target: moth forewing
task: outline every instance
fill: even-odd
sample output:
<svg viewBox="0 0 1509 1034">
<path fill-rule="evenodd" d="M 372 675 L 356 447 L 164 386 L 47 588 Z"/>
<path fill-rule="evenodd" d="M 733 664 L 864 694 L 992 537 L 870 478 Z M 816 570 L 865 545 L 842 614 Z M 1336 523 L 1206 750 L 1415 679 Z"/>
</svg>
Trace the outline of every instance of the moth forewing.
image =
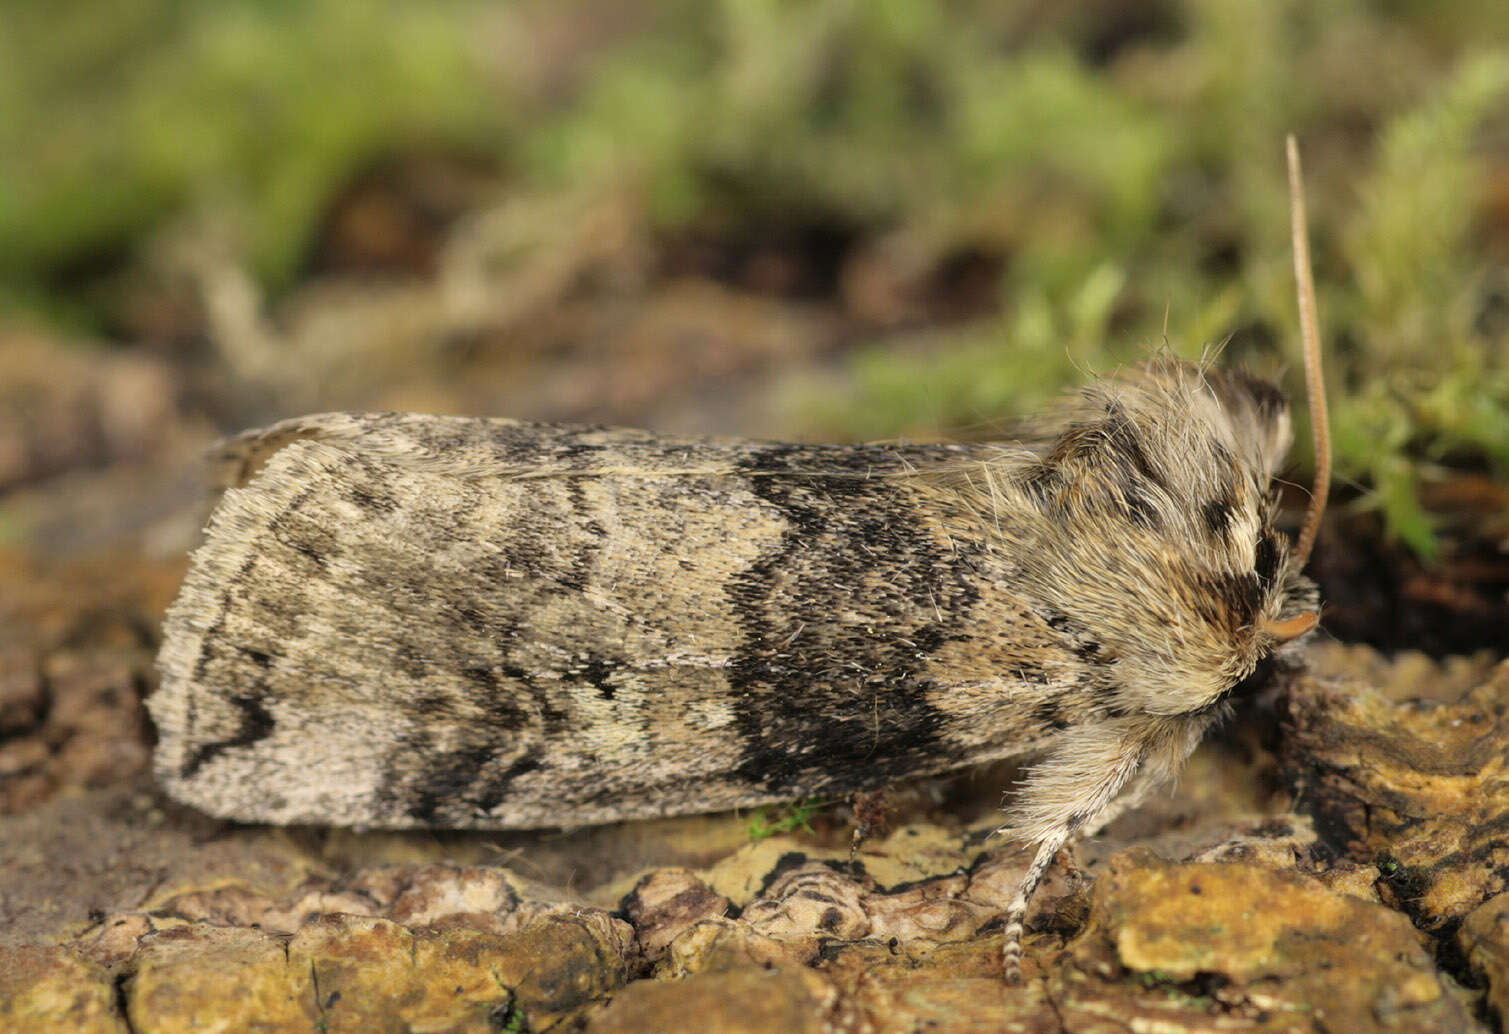
<svg viewBox="0 0 1509 1034">
<path fill-rule="evenodd" d="M 254 821 L 491 828 L 585 823 L 746 805 L 810 794 L 847 792 L 1020 752 L 1081 715 L 1075 694 L 1093 673 L 1013 589 L 1017 563 L 930 473 L 1001 460 L 992 446 L 814 447 L 649 437 L 640 433 L 450 418 L 332 415 L 306 418 L 241 441 L 256 470 L 223 498 L 166 625 L 161 687 L 150 703 L 162 731 L 156 768 L 174 794 L 217 814 Z"/>
</svg>

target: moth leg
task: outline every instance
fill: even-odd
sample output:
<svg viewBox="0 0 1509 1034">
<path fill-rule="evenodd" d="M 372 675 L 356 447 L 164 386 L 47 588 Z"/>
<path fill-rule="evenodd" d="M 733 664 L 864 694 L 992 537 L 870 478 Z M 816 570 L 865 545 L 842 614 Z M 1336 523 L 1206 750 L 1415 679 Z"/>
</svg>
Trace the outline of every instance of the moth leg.
<svg viewBox="0 0 1509 1034">
<path fill-rule="evenodd" d="M 1168 781 L 1172 775 L 1161 768 L 1148 767 L 1134 775 L 1114 798 L 1083 830 L 1084 835 L 1097 836 L 1123 815 L 1141 805 L 1157 787 Z"/>
<path fill-rule="evenodd" d="M 1006 909 L 1002 961 L 1006 982 L 1019 985 L 1022 981 L 1022 945 L 1027 911 L 1033 896 L 1056 856 L 1069 845 L 1071 839 L 1103 812 L 1140 767 L 1141 757 L 1134 753 L 1130 759 L 1123 754 L 1096 772 L 1092 770 L 1108 759 L 1098 755 L 1093 766 L 1079 753 L 1055 755 L 1035 768 L 1023 790 L 1023 797 L 1034 802 L 1024 808 L 1012 827 L 1034 837 L 1039 847 Z M 1049 801 L 1039 795 L 1078 784 L 1078 794 L 1060 795 L 1062 803 Z M 1048 811 L 1054 802 L 1060 805 L 1056 814 Z"/>
<path fill-rule="evenodd" d="M 1082 831 L 1086 836 L 1097 836 L 1125 813 L 1141 805 L 1155 788 L 1167 781 L 1168 774 L 1160 767 L 1147 766 L 1132 776 L 1121 790 L 1092 821 L 1086 824 Z M 1052 860 L 1078 888 L 1090 881 L 1089 875 L 1079 864 L 1075 852 L 1076 840 L 1071 836 Z"/>
<path fill-rule="evenodd" d="M 1007 908 L 1002 951 L 1002 965 L 1006 982 L 1015 985 L 1022 983 L 1022 939 L 1024 934 L 1025 918 L 1031 899 L 1053 859 L 1069 840 L 1071 831 L 1065 827 L 1050 838 L 1042 841 Z"/>
<path fill-rule="evenodd" d="M 1007 827 L 1015 836 L 1035 842 L 1039 847 L 1006 909 L 1002 961 L 1008 983 L 1021 983 L 1022 945 L 1026 916 L 1032 897 L 1057 854 L 1078 834 L 1094 826 L 1132 782 L 1130 798 L 1134 804 L 1153 786 L 1176 773 L 1208 723 L 1174 717 L 1110 722 L 1066 736 L 1046 759 L 1032 769 L 1020 793 L 1020 802 Z"/>
<path fill-rule="evenodd" d="M 1077 860 L 1074 841 L 1069 841 L 1054 856 L 1053 863 L 1057 864 L 1076 889 L 1088 881 L 1088 876 Z"/>
<path fill-rule="evenodd" d="M 888 791 L 884 789 L 857 792 L 851 797 L 850 804 L 854 819 L 854 827 L 850 843 L 849 861 L 853 862 L 861 843 L 873 836 L 884 836 L 890 832 L 893 816 Z"/>
</svg>

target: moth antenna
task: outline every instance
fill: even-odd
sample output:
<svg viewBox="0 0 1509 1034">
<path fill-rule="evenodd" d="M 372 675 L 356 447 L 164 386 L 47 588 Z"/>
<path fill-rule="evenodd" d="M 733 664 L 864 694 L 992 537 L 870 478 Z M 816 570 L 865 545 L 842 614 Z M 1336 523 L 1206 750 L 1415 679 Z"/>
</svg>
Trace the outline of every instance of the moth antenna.
<svg viewBox="0 0 1509 1034">
<path fill-rule="evenodd" d="M 1328 496 L 1331 473 L 1331 448 L 1318 327 L 1316 298 L 1308 240 L 1308 231 L 1300 161 L 1296 138 L 1289 133 L 1286 144 L 1291 209 L 1292 249 L 1305 362 L 1306 378 L 1314 442 L 1316 470 L 1310 502 L 1296 548 L 1296 570 L 1303 570 L 1313 549 Z"/>
</svg>

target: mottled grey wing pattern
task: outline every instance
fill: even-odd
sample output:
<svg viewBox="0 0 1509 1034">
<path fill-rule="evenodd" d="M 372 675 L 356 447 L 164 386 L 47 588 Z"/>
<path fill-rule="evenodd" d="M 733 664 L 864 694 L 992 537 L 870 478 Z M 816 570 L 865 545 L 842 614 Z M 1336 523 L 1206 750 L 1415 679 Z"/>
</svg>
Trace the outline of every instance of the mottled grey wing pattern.
<svg viewBox="0 0 1509 1034">
<path fill-rule="evenodd" d="M 1093 704 L 1094 672 L 1040 613 L 1008 594 L 1014 560 L 987 543 L 978 514 L 963 513 L 927 472 L 965 469 L 1000 452 L 983 446 L 800 446 L 653 437 L 639 432 L 460 418 L 323 414 L 234 440 L 224 454 L 227 489 L 165 626 L 161 687 L 148 703 L 160 730 L 157 773 L 174 795 L 215 814 L 251 821 L 488 828 L 573 824 L 725 808 L 806 794 L 846 792 L 1025 750 Z"/>
</svg>

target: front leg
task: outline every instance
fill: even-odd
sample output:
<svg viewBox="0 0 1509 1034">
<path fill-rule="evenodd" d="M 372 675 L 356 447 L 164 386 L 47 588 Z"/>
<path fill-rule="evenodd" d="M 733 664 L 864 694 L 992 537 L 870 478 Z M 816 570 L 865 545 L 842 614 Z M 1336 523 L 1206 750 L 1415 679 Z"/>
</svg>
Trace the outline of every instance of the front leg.
<svg viewBox="0 0 1509 1034">
<path fill-rule="evenodd" d="M 1039 847 L 1006 909 L 1002 962 L 1007 982 L 1021 983 L 1022 939 L 1028 906 L 1054 857 L 1078 834 L 1111 811 L 1123 811 L 1118 797 L 1127 790 L 1129 803 L 1134 805 L 1154 786 L 1175 776 L 1213 719 L 1210 715 L 1188 716 L 1140 715 L 1064 731 L 1046 759 L 1031 769 L 1018 796 L 1019 802 L 1004 830 Z"/>
<path fill-rule="evenodd" d="M 1085 836 L 1098 836 L 1120 817 L 1144 803 L 1154 790 L 1167 783 L 1178 775 L 1184 761 L 1180 758 L 1172 771 L 1145 766 L 1132 777 L 1108 805 L 1089 823 L 1083 827 L 1082 832 Z"/>
</svg>

